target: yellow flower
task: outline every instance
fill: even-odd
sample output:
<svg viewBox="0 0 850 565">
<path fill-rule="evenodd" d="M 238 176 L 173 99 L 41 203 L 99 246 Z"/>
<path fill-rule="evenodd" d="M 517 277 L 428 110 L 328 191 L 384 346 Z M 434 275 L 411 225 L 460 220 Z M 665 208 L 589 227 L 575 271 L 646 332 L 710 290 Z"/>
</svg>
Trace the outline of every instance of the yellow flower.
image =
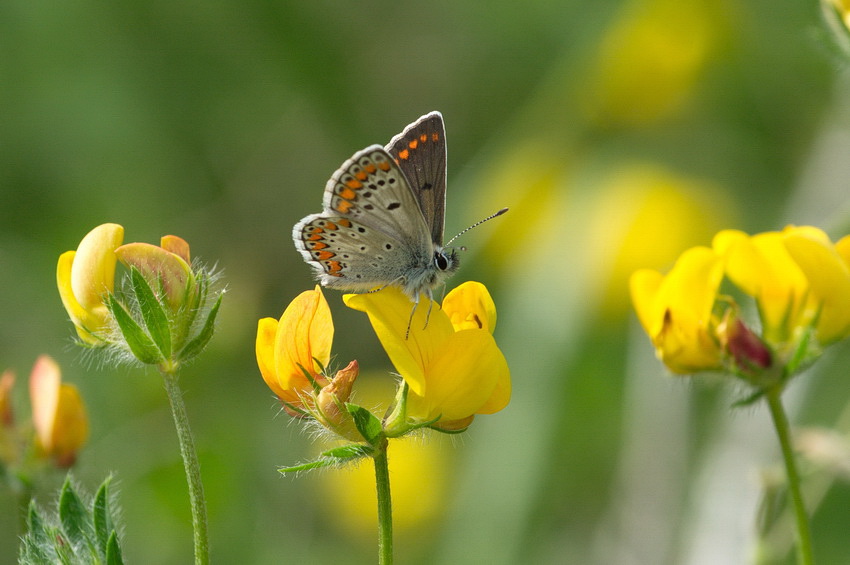
<svg viewBox="0 0 850 565">
<path fill-rule="evenodd" d="M 718 233 L 713 244 L 716 251 L 724 257 L 727 276 L 743 291 L 756 299 L 763 325 L 763 337 L 775 347 L 790 343 L 792 348 L 801 337 L 800 333 L 813 326 L 820 344 L 824 345 L 846 337 L 850 332 L 850 239 L 846 237 L 834 245 L 822 230 L 808 226 L 790 226 L 779 232 L 767 232 L 750 236 L 737 230 L 728 230 Z"/>
<path fill-rule="evenodd" d="M 665 276 L 655 270 L 645 269 L 635 272 L 630 279 L 630 289 L 633 303 L 639 319 L 656 349 L 657 355 L 671 371 L 683 374 L 719 368 L 721 364 L 721 352 L 714 335 L 716 323 L 712 312 L 723 274 L 723 265 L 720 257 L 707 247 L 694 247 L 683 253 L 669 273 Z"/>
<path fill-rule="evenodd" d="M 329 383 L 321 373 L 330 360 L 334 329 L 329 307 L 320 289 L 317 285 L 314 290 L 303 292 L 290 303 L 279 320 L 272 318 L 264 318 L 259 321 L 256 343 L 256 356 L 261 373 L 267 385 L 284 403 L 302 409 L 304 397 L 314 394 L 314 388 L 310 378 L 322 387 Z"/>
<path fill-rule="evenodd" d="M 407 417 L 415 421 L 424 422 L 440 419 L 434 426 L 446 429 L 462 429 L 470 424 L 475 414 L 488 414 L 502 410 L 510 400 L 511 388 L 509 368 L 492 335 L 496 319 L 495 306 L 486 288 L 481 283 L 467 282 L 446 295 L 442 308 L 435 303 L 431 309 L 427 303 L 419 303 L 411 320 L 412 302 L 396 287 L 388 287 L 376 293 L 346 295 L 342 298 L 348 307 L 367 313 L 372 325 L 391 361 L 408 386 Z"/>
<path fill-rule="evenodd" d="M 57 267 L 57 282 L 62 302 L 72 321 L 81 340 L 90 345 L 99 345 L 104 343 L 100 335 L 107 328 L 110 317 L 108 309 L 103 300 L 105 294 L 113 291 L 117 257 L 114 250 L 121 245 L 124 232 L 123 227 L 117 224 L 108 223 L 96 227 L 83 238 L 76 251 L 67 251 L 60 256 Z"/>
<path fill-rule="evenodd" d="M 41 356 L 34 365 L 30 379 L 30 391 L 33 414 L 33 422 L 39 447 L 46 456 L 53 458 L 58 466 L 69 467 L 75 462 L 77 453 L 87 440 L 89 433 L 87 413 L 81 397 L 76 387 L 61 382 L 61 375 L 59 367 L 54 360 L 47 356 Z"/>
</svg>

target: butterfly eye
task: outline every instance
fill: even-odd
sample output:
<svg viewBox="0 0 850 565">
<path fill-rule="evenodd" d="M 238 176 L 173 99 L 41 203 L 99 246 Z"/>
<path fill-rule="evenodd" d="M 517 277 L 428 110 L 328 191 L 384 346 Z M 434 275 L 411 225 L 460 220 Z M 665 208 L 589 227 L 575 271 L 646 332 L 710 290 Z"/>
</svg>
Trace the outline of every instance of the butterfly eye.
<svg viewBox="0 0 850 565">
<path fill-rule="evenodd" d="M 449 267 L 449 260 L 445 254 L 441 251 L 437 251 L 439 252 L 435 252 L 434 260 L 435 266 L 441 271 L 446 271 Z"/>
</svg>

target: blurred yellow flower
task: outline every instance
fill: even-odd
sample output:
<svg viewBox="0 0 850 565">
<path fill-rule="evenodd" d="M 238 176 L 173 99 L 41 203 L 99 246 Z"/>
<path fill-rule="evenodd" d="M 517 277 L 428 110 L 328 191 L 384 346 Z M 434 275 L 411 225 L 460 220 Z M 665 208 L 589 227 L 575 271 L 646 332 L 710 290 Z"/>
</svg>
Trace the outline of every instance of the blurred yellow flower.
<svg viewBox="0 0 850 565">
<path fill-rule="evenodd" d="M 104 343 L 101 335 L 107 328 L 110 315 L 107 307 L 104 302 L 104 296 L 113 291 L 117 258 L 115 252 L 123 240 L 124 230 L 121 225 L 108 223 L 96 227 L 83 238 L 76 251 L 67 251 L 60 256 L 57 267 L 57 282 L 61 300 L 72 321 L 81 340 L 88 345 L 100 345 Z"/>
<path fill-rule="evenodd" d="M 405 545 L 423 541 L 423 530 L 445 511 L 451 470 L 450 460 L 451 448 L 442 441 L 421 442 L 413 438 L 391 439 L 388 451 L 389 471 L 392 481 L 393 523 L 394 533 L 404 538 L 410 536 L 410 541 L 405 541 Z M 347 467 L 334 473 L 324 473 L 317 477 L 331 519 L 336 522 L 355 539 L 372 539 L 377 518 L 377 510 L 375 502 L 375 471 L 370 458 L 365 458 L 358 461 L 355 466 Z"/>
<path fill-rule="evenodd" d="M 10 370 L 5 370 L 0 378 L 0 428 L 11 427 L 14 421 L 14 415 L 11 403 L 11 393 L 15 380 L 15 374 Z"/>
<path fill-rule="evenodd" d="M 376 293 L 345 295 L 343 299 L 347 306 L 367 313 L 372 325 L 391 361 L 408 386 L 407 417 L 415 421 L 424 422 L 440 419 L 434 426 L 446 429 L 462 429 L 469 425 L 475 414 L 495 413 L 507 405 L 511 395 L 510 373 L 505 359 L 491 335 L 495 322 L 495 308 L 486 287 L 480 283 L 468 282 L 451 291 L 446 297 L 441 308 L 436 304 L 431 308 L 424 303 L 419 305 L 410 319 L 411 302 L 397 287 L 388 287 Z"/>
<path fill-rule="evenodd" d="M 329 383 L 322 373 L 330 360 L 334 329 L 329 307 L 318 285 L 313 290 L 304 291 L 293 300 L 285 310 L 280 319 L 264 318 L 259 321 L 256 343 L 256 355 L 259 368 L 265 382 L 284 404 L 303 409 L 303 400 L 314 393 L 314 382 L 321 387 Z"/>
<path fill-rule="evenodd" d="M 599 126 L 640 126 L 665 117 L 679 110 L 688 98 L 707 61 L 716 39 L 717 30 L 707 4 L 700 0 L 642 0 L 631 2 L 622 17 L 609 31 L 603 42 L 591 77 L 584 89 L 583 107 L 589 118 Z"/>
<path fill-rule="evenodd" d="M 80 394 L 75 386 L 61 382 L 61 374 L 58 364 L 48 356 L 44 355 L 37 359 L 30 377 L 30 392 L 33 415 L 33 422 L 40 450 L 44 455 L 53 459 L 59 467 L 69 467 L 74 464 L 78 452 L 88 439 L 89 431 L 88 416 Z"/>
<path fill-rule="evenodd" d="M 714 251 L 706 247 L 696 247 L 688 250 L 679 258 L 673 268 L 666 276 L 655 270 L 643 269 L 634 273 L 629 282 L 633 303 L 639 319 L 656 349 L 657 355 L 672 372 L 683 374 L 719 368 L 721 364 L 721 352 L 714 335 L 717 322 L 712 312 L 723 275 L 723 263 Z"/>
<path fill-rule="evenodd" d="M 15 374 L 10 370 L 5 370 L 0 378 L 0 466 L 9 466 L 18 458 L 18 449 L 14 427 L 14 414 L 12 406 L 12 391 L 15 380 Z"/>
<path fill-rule="evenodd" d="M 603 293 L 598 306 L 605 315 L 616 315 L 626 312 L 629 304 L 627 289 L 629 276 L 639 268 L 662 268 L 670 265 L 682 250 L 708 240 L 722 226 L 735 219 L 730 217 L 728 199 L 720 188 L 712 184 L 677 174 L 656 164 L 639 162 L 621 165 L 593 188 L 598 196 L 590 213 L 590 225 L 585 229 L 588 264 L 581 269 L 591 278 L 590 287 L 600 289 Z"/>
</svg>

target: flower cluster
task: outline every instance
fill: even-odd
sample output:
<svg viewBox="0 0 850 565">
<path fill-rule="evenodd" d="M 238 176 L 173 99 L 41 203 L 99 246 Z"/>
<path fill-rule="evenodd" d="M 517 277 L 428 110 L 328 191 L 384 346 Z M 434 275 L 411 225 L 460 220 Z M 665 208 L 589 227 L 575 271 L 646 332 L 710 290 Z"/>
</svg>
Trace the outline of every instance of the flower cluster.
<svg viewBox="0 0 850 565">
<path fill-rule="evenodd" d="M 736 230 L 726 230 L 716 234 L 711 247 L 695 247 L 684 252 L 667 275 L 647 269 L 635 272 L 630 280 L 632 299 L 639 318 L 655 347 L 658 356 L 672 372 L 686 374 L 707 370 L 727 370 L 763 387 L 784 382 L 819 356 L 823 347 L 850 335 L 850 235 L 834 244 L 822 230 L 807 226 L 790 226 L 781 231 L 761 233 L 751 236 Z M 729 280 L 739 294 L 753 298 L 759 322 L 745 320 L 748 311 L 733 296 L 720 294 L 723 281 Z"/>
<path fill-rule="evenodd" d="M 425 425 L 443 431 L 463 431 L 477 415 L 497 412 L 507 405 L 511 390 L 509 368 L 492 335 L 496 320 L 495 306 L 485 287 L 479 283 L 468 282 L 450 292 L 441 305 L 419 305 L 411 316 L 412 303 L 398 288 L 388 287 L 379 292 L 344 296 L 346 306 L 367 313 L 379 339 L 402 379 L 394 404 L 380 425 L 382 437 L 397 437 Z M 334 329 L 329 308 L 320 288 L 300 294 L 286 309 L 280 319 L 266 318 L 259 321 L 256 345 L 257 360 L 264 380 L 281 401 L 288 413 L 301 417 L 310 416 L 327 428 L 350 440 L 363 440 L 362 423 L 348 402 L 359 369 L 355 360 L 331 378 L 324 373 L 330 360 Z"/>
<path fill-rule="evenodd" d="M 188 242 L 176 236 L 163 236 L 160 246 L 143 243 L 122 244 L 124 233 L 122 225 L 108 223 L 96 227 L 83 238 L 76 251 L 64 252 L 59 259 L 57 269 L 57 282 L 61 299 L 82 343 L 91 347 L 110 346 L 124 357 L 159 366 L 175 366 L 194 357 L 205 347 L 212 335 L 214 322 L 223 293 L 210 291 L 216 276 L 201 267 L 192 265 Z M 119 261 L 129 270 L 123 292 L 117 293 L 115 289 L 116 266 Z"/>
<path fill-rule="evenodd" d="M 19 468 L 35 462 L 51 461 L 58 468 L 68 468 L 75 463 L 79 451 L 85 444 L 89 436 L 88 416 L 79 391 L 74 385 L 62 382 L 60 367 L 51 357 L 42 354 L 32 368 L 29 381 L 32 425 L 19 425 L 14 414 L 11 396 L 15 381 L 14 372 L 7 370 L 0 377 L 0 466 Z"/>
</svg>

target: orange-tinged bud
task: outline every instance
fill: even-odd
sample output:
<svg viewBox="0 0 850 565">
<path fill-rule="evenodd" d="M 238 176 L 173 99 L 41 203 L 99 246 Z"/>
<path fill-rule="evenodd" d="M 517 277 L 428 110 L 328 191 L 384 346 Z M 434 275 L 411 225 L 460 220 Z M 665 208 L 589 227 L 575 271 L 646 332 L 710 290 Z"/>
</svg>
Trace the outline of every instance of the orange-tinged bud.
<svg viewBox="0 0 850 565">
<path fill-rule="evenodd" d="M 335 430 L 342 435 L 348 436 L 347 431 L 357 434 L 350 416 L 345 408 L 345 404 L 349 398 L 355 381 L 359 374 L 359 363 L 354 359 L 344 368 L 338 371 L 331 382 L 322 388 L 316 398 L 316 407 L 318 415 L 326 426 Z"/>
<path fill-rule="evenodd" d="M 193 284 L 194 278 L 190 265 L 182 256 L 155 245 L 144 243 L 130 243 L 116 249 L 115 254 L 121 262 L 129 267 L 135 267 L 144 277 L 152 287 L 161 291 L 173 313 L 187 302 L 186 301 L 193 291 Z M 188 256 L 188 243 L 183 250 Z"/>
<path fill-rule="evenodd" d="M 15 374 L 10 370 L 5 370 L 0 378 L 0 426 L 8 428 L 11 428 L 14 422 L 14 416 L 11 404 L 11 393 L 15 380 Z"/>
</svg>

